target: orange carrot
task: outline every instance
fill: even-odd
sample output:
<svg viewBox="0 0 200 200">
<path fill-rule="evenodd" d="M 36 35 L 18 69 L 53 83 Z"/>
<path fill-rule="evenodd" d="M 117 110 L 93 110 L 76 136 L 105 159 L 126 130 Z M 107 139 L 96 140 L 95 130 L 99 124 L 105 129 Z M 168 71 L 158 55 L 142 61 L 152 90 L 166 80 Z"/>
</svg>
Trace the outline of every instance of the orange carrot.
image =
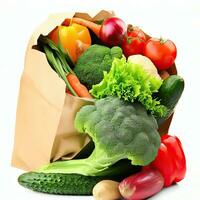
<svg viewBox="0 0 200 200">
<path fill-rule="evenodd" d="M 99 33 L 100 31 L 101 25 L 95 23 L 91 21 L 80 18 L 75 17 L 71 19 L 68 18 L 64 20 L 66 21 L 63 22 L 63 25 L 68 26 L 71 24 L 69 23 L 76 23 L 84 26 L 90 29 L 91 30 L 99 37 Z"/>
<path fill-rule="evenodd" d="M 69 83 L 73 89 L 79 97 L 89 98 L 91 99 L 92 97 L 89 92 L 87 88 L 82 84 L 80 82 L 76 75 L 70 73 L 70 74 L 67 75 L 67 79 Z"/>
</svg>

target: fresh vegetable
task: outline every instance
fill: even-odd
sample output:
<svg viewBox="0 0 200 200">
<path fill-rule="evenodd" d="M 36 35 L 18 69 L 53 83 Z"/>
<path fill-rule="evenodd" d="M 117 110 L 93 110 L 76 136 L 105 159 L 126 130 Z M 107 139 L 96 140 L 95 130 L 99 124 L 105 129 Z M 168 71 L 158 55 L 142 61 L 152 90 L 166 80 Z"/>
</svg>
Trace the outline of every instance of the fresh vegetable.
<svg viewBox="0 0 200 200">
<path fill-rule="evenodd" d="M 18 180 L 19 184 L 29 189 L 39 192 L 47 193 L 52 194 L 59 194 L 66 195 L 64 194 L 73 195 L 91 195 L 93 187 L 100 181 L 105 179 L 105 177 L 91 176 L 86 176 L 78 174 L 74 174 L 52 173 L 45 173 L 29 172 L 23 174 L 19 176 Z"/>
<path fill-rule="evenodd" d="M 113 46 L 117 46 L 121 44 L 123 37 L 124 34 L 126 30 L 126 26 L 124 22 L 119 18 L 115 17 L 111 17 L 111 18 L 106 19 L 101 26 L 100 33 L 100 38 L 101 40 L 104 44 L 112 47 Z"/>
<path fill-rule="evenodd" d="M 114 58 L 121 58 L 122 56 L 122 51 L 120 47 L 115 47 L 109 48 L 105 46 L 99 45 L 93 45 L 87 49 L 87 51 L 80 56 L 76 65 L 74 69 L 74 71 L 82 84 L 84 84 L 88 89 L 92 89 L 92 85 L 99 83 L 103 78 L 103 72 L 106 71 L 108 72 L 110 69 Z"/>
<path fill-rule="evenodd" d="M 150 75 L 154 77 L 155 77 L 155 79 L 161 80 L 161 78 L 159 74 L 158 73 L 157 69 L 150 59 L 144 56 L 140 55 L 133 55 L 128 57 L 128 61 L 133 62 L 131 63 L 136 64 L 141 65 L 141 66 L 145 71 L 146 72 Z"/>
<path fill-rule="evenodd" d="M 104 180 L 99 182 L 94 186 L 93 191 L 93 196 L 95 200 L 116 200 L 121 198 L 121 196 L 118 188 L 119 184 L 120 183 L 115 181 L 109 180 Z"/>
<path fill-rule="evenodd" d="M 125 58 L 120 59 L 114 59 L 112 66 L 109 73 L 104 72 L 104 77 L 102 81 L 98 84 L 93 86 L 90 92 L 94 97 L 99 99 L 108 96 L 117 96 L 122 99 L 132 102 L 137 101 L 141 102 L 146 109 L 147 110 L 151 111 L 151 113 L 157 116 L 165 116 L 167 112 L 166 107 L 160 104 L 158 100 L 152 96 L 156 92 L 157 92 L 160 87 L 162 83 L 162 80 L 157 78 L 144 70 L 143 65 L 135 64 L 130 61 L 126 62 Z"/>
<path fill-rule="evenodd" d="M 67 77 L 67 79 L 69 83 L 73 89 L 79 97 L 89 98 L 93 98 L 92 97 L 89 92 L 87 88 L 82 84 L 80 82 L 76 75 L 72 74 L 68 74 Z"/>
<path fill-rule="evenodd" d="M 160 99 L 162 104 L 166 106 L 168 110 L 168 112 L 166 116 L 161 118 L 157 118 L 158 122 L 159 125 L 163 123 L 166 119 L 170 117 L 174 110 L 174 109 L 178 102 L 183 92 L 184 88 L 184 79 L 177 75 L 171 75 L 165 80 L 164 81 L 157 94 L 157 98 L 159 98 Z"/>
<path fill-rule="evenodd" d="M 175 45 L 171 40 L 167 40 L 154 38 L 150 38 L 146 43 L 143 54 L 151 59 L 151 60 L 159 70 L 165 70 L 169 68 L 173 65 L 177 54 L 177 50 Z"/>
<path fill-rule="evenodd" d="M 120 181 L 125 177 L 140 170 L 140 167 L 131 165 L 130 161 L 128 160 L 120 160 L 120 161 L 110 167 L 109 168 L 98 173 L 98 176 L 86 176 L 79 174 L 75 174 L 53 173 L 45 173 L 31 172 L 25 173 L 19 176 L 18 180 L 19 184 L 20 184 L 25 187 L 35 191 L 48 193 L 53 194 L 60 194 L 83 195 L 87 195 L 92 194 L 92 190 L 93 188 L 99 181 L 107 179 L 110 180 Z"/>
<path fill-rule="evenodd" d="M 156 171 L 158 170 L 150 169 L 148 169 L 133 175 L 123 180 L 119 185 L 119 189 L 122 196 L 125 200 L 136 200 L 145 199 L 159 192 L 163 187 L 164 183 L 164 179 L 160 172 Z"/>
<path fill-rule="evenodd" d="M 81 50 L 79 49 L 82 48 L 88 48 L 91 44 L 91 39 L 89 31 L 86 27 L 78 24 L 77 24 L 74 23 L 69 26 L 59 26 L 55 29 L 49 34 L 49 38 L 56 44 L 60 43 L 64 49 L 64 50 L 68 52 L 71 58 L 74 62 L 76 62 Z"/>
<path fill-rule="evenodd" d="M 63 25 L 68 26 L 72 23 L 75 23 L 83 26 L 86 27 L 91 30 L 99 37 L 100 29 L 101 29 L 101 25 L 98 24 L 91 21 L 80 18 L 75 17 L 71 19 L 68 18 L 64 20 L 66 21 L 63 22 Z"/>
<path fill-rule="evenodd" d="M 164 179 L 164 186 L 167 187 L 174 183 L 181 181 L 185 177 L 186 171 L 186 161 L 184 153 L 181 142 L 180 141 L 176 136 L 164 135 L 161 138 L 161 145 L 159 149 L 158 154 L 156 158 L 150 165 L 151 167 L 156 169 L 163 175 Z"/>
<path fill-rule="evenodd" d="M 146 37 L 144 33 L 141 29 L 137 27 L 133 27 L 132 25 L 129 25 L 127 29 L 127 30 L 126 34 L 124 34 L 121 46 L 123 50 L 124 55 L 128 58 L 129 56 L 138 54 L 142 54 L 143 52 L 144 47 L 146 42 Z"/>
<path fill-rule="evenodd" d="M 127 158 L 131 161 L 133 165 L 146 165 L 153 161 L 157 154 L 158 149 L 160 145 L 160 137 L 157 131 L 157 125 L 156 121 L 152 115 L 147 113 L 146 109 L 140 103 L 131 103 L 123 101 L 116 97 L 107 97 L 107 98 L 95 101 L 95 105 L 90 105 L 82 107 L 75 117 L 75 128 L 82 134 L 88 134 L 95 144 L 95 148 L 90 156 L 85 159 L 65 161 L 57 161 L 41 168 L 38 172 L 49 173 L 76 173 L 84 175 L 93 176 L 102 175 L 102 171 L 107 169 L 119 160 Z"/>
</svg>

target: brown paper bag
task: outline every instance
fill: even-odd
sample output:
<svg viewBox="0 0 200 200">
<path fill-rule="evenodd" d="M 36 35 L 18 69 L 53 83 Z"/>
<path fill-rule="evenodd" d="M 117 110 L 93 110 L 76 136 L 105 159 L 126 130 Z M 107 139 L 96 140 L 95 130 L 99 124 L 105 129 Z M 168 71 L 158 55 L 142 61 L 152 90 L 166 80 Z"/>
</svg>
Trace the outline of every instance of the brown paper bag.
<svg viewBox="0 0 200 200">
<path fill-rule="evenodd" d="M 89 138 L 87 136 L 78 134 L 74 127 L 74 118 L 78 110 L 84 105 L 93 103 L 91 101 L 72 96 L 65 93 L 65 84 L 61 78 L 52 70 L 47 61 L 45 54 L 32 48 L 33 46 L 37 44 L 37 40 L 40 34 L 46 35 L 58 25 L 62 24 L 65 18 L 70 18 L 74 16 L 74 13 L 53 14 L 42 24 L 38 27 L 31 37 L 27 48 L 25 60 L 25 67 L 21 79 L 19 96 L 16 119 L 16 127 L 14 145 L 12 160 L 12 165 L 19 168 L 27 170 L 34 170 L 43 165 L 61 158 L 70 159 L 77 155 L 84 146 L 89 142 Z M 115 14 L 112 12 L 108 12 L 103 10 L 93 17 L 86 13 L 75 13 L 75 16 L 93 21 L 105 19 Z M 167 132 L 171 121 L 171 118 L 160 126 L 160 132 Z M 170 74 L 176 73 L 173 70 Z"/>
<path fill-rule="evenodd" d="M 53 14 L 42 24 L 38 27 L 31 37 L 27 48 L 25 60 L 25 67 L 21 79 L 19 96 L 16 119 L 16 126 L 14 146 L 12 158 L 12 165 L 19 168 L 27 170 L 33 170 L 43 165 L 61 158 L 70 159 L 74 157 L 90 140 L 87 136 L 78 134 L 74 127 L 74 118 L 76 113 L 80 108 L 81 106 L 92 103 L 91 101 L 72 96 L 65 93 L 65 84 L 51 68 L 48 63 L 44 53 L 34 49 L 32 47 L 37 44 L 37 40 L 40 34 L 46 35 L 58 25 L 59 25 L 63 22 L 65 18 L 70 18 L 74 16 L 74 13 Z M 91 20 L 101 20 L 114 14 L 112 12 L 102 11 L 92 18 L 89 14 L 83 13 L 76 13 L 75 16 Z"/>
</svg>

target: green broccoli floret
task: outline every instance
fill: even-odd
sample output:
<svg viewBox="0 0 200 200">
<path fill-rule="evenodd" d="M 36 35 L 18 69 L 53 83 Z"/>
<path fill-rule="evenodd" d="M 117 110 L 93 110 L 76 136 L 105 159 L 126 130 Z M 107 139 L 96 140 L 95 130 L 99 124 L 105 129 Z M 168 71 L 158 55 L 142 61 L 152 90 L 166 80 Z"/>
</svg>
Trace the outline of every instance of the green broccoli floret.
<svg viewBox="0 0 200 200">
<path fill-rule="evenodd" d="M 65 161 L 59 161 L 45 166 L 39 170 L 39 172 L 50 173 L 74 173 L 92 176 L 98 176 L 98 174 L 107 169 L 121 159 L 130 159 L 133 165 L 146 165 L 153 161 L 157 154 L 158 149 L 160 145 L 160 137 L 157 131 L 157 124 L 155 119 L 152 115 L 147 113 L 146 109 L 140 104 L 136 102 L 132 103 L 127 102 L 116 97 L 107 97 L 107 98 L 96 101 L 95 105 L 89 105 L 82 107 L 75 117 L 75 126 L 81 134 L 88 134 L 95 144 L 95 148 L 90 156 L 85 159 Z"/>
<path fill-rule="evenodd" d="M 77 76 L 82 84 L 84 84 L 88 89 L 92 89 L 92 85 L 97 84 L 103 79 L 103 71 L 105 71 L 109 72 L 110 69 L 114 58 L 121 58 L 122 56 L 122 50 L 121 48 L 116 46 L 111 48 L 104 46 L 95 44 L 91 46 L 80 56 L 74 69 L 74 71 Z"/>
</svg>

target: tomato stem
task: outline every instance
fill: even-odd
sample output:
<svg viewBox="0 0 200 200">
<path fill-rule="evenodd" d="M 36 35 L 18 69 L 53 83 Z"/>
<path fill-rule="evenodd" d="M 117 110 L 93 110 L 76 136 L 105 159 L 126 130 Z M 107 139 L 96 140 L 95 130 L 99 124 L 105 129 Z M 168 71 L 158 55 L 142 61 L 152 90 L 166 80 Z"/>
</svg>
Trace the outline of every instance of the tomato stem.
<svg viewBox="0 0 200 200">
<path fill-rule="evenodd" d="M 161 44 L 165 44 L 167 41 L 168 40 L 161 37 L 160 38 L 160 42 Z"/>
<path fill-rule="evenodd" d="M 134 28 L 132 24 L 128 24 L 127 31 L 127 32 L 131 32 L 135 29 Z"/>
<path fill-rule="evenodd" d="M 125 38 L 126 36 L 126 40 L 127 44 L 129 44 L 130 45 L 132 41 L 132 38 L 127 36 L 126 34 Z"/>
</svg>

